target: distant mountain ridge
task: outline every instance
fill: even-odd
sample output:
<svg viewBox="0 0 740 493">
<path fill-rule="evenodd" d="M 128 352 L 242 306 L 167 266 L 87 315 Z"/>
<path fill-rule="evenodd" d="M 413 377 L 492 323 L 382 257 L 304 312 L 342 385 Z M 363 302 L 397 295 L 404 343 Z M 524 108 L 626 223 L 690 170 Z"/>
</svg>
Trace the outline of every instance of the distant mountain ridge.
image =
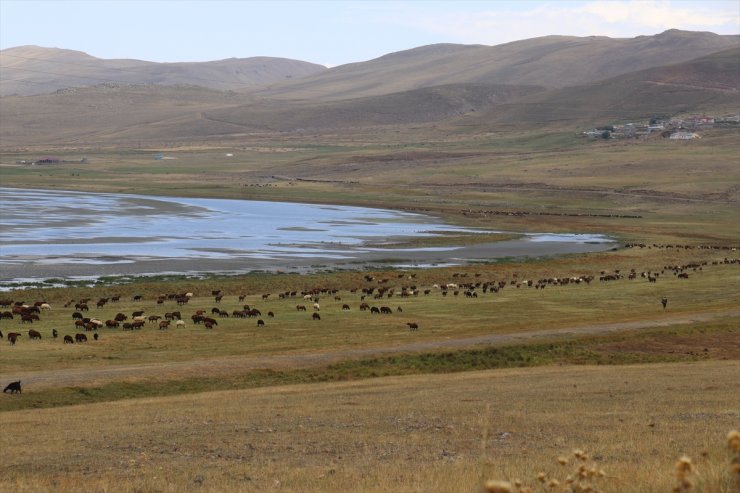
<svg viewBox="0 0 740 493">
<path fill-rule="evenodd" d="M 686 61 L 740 45 L 740 36 L 723 36 L 712 33 L 669 30 L 657 35 L 628 38 L 549 36 L 518 41 L 495 46 L 442 44 L 426 46 L 389 54 L 370 61 L 343 65 L 299 80 L 280 83 L 265 89 L 255 88 L 256 93 L 265 97 L 288 99 L 331 100 L 373 96 L 439 85 L 464 83 L 542 86 L 556 88 L 585 84 L 652 67 Z"/>
<path fill-rule="evenodd" d="M 326 70 L 324 66 L 297 60 L 267 57 L 233 58 L 218 61 L 200 62 L 162 63 L 128 59 L 100 59 L 78 51 L 32 46 L 21 46 L 0 51 L 0 96 L 43 94 L 70 87 L 92 86 L 101 83 L 109 82 L 123 84 L 195 85 L 218 90 L 239 90 L 250 86 L 271 84 L 293 78 L 299 78 Z"/>
<path fill-rule="evenodd" d="M 740 37 L 668 30 L 660 35 L 621 40 L 596 39 L 597 55 L 572 57 L 593 42 L 579 38 L 552 36 L 502 45 L 505 55 L 493 57 L 490 65 L 472 63 L 494 47 L 446 44 L 426 46 L 390 54 L 375 60 L 337 67 L 287 83 L 257 86 L 243 91 L 208 89 L 197 84 L 127 83 L 100 83 L 33 96 L 4 96 L 0 101 L 0 145 L 4 148 L 37 145 L 127 145 L 144 142 L 157 143 L 227 141 L 261 133 L 347 132 L 357 129 L 385 126 L 399 130 L 404 126 L 425 125 L 465 128 L 510 127 L 542 124 L 591 125 L 691 112 L 714 111 L 732 115 L 740 105 Z M 551 84 L 524 84 L 521 80 L 540 80 L 533 75 L 548 65 L 556 78 L 555 65 L 542 61 L 562 58 L 564 53 L 570 54 L 560 64 L 574 73 L 591 73 L 580 83 L 562 87 Z M 605 65 L 610 52 L 614 61 L 625 56 L 623 50 L 614 47 L 629 40 L 631 48 L 629 66 L 643 68 L 605 78 L 593 78 L 618 69 Z M 71 66 L 87 64 L 93 56 L 61 49 L 57 54 Z M 708 51 L 712 53 L 676 62 L 667 54 Z M 519 69 L 521 79 L 508 84 L 485 82 L 486 78 L 508 78 Z M 139 67 L 142 62 L 134 60 L 105 61 L 117 68 Z M 500 68 L 500 59 L 509 59 L 509 73 Z M 233 67 L 230 60 L 208 64 Z M 178 64 L 177 70 L 189 69 L 189 64 Z M 602 58 L 597 65 L 591 64 L 594 56 Z M 652 63 L 639 59 L 640 52 Z M 623 57 L 622 71 L 628 64 Z M 470 70 L 460 70 L 466 63 Z"/>
</svg>

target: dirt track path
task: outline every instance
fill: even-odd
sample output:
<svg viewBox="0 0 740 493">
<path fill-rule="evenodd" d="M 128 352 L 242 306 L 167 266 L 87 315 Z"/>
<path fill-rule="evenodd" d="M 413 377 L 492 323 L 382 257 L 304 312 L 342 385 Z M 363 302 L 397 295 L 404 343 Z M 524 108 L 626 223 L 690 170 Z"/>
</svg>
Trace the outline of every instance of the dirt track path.
<svg viewBox="0 0 740 493">
<path fill-rule="evenodd" d="M 715 319 L 740 316 L 740 309 L 721 312 L 697 314 L 663 319 L 581 326 L 561 329 L 542 330 L 511 334 L 491 334 L 467 338 L 426 341 L 392 346 L 290 354 L 238 357 L 106 367 L 102 368 L 66 369 L 32 372 L 3 376 L 3 380 L 22 380 L 24 387 L 38 389 L 49 387 L 82 386 L 94 386 L 124 379 L 128 380 L 149 379 L 166 374 L 166 378 L 180 379 L 203 376 L 214 377 L 260 369 L 288 369 L 312 367 L 336 363 L 344 360 L 400 353 L 475 346 L 481 344 L 521 343 L 533 340 L 548 338 L 565 338 L 577 335 L 591 335 L 645 328 L 662 327 L 710 321 Z"/>
</svg>

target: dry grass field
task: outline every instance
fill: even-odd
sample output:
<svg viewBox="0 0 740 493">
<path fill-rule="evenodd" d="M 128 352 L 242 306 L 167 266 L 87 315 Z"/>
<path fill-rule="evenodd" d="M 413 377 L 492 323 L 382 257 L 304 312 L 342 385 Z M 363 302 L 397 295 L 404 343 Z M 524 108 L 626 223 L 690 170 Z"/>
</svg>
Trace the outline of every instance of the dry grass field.
<svg viewBox="0 0 740 493">
<path fill-rule="evenodd" d="M 540 491 L 563 491 L 539 486 L 538 473 L 563 481 L 579 463 L 570 454 L 575 449 L 582 449 L 591 457 L 587 463 L 606 473 L 595 481 L 601 492 L 669 492 L 676 483 L 673 464 L 684 454 L 692 458 L 697 470 L 695 491 L 725 493 L 737 491 L 730 474 L 730 456 L 725 437 L 740 421 L 738 361 L 594 367 L 570 366 L 395 377 L 353 382 L 286 386 L 123 401 L 49 409 L 2 413 L 6 431 L 0 437 L 4 458 L 0 471 L 0 490 L 19 492 L 64 491 L 196 491 L 399 492 L 481 492 L 482 479 L 518 479 Z M 567 466 L 558 465 L 557 457 L 570 457 Z"/>
</svg>

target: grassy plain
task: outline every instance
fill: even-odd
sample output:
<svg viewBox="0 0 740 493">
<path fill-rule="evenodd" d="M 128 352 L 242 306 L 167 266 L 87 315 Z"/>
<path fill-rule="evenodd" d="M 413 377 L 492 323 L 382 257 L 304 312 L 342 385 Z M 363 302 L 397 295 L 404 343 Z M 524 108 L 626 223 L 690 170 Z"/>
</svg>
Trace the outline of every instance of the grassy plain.
<svg viewBox="0 0 740 493">
<path fill-rule="evenodd" d="M 0 435 L 3 450 L 12 451 L 3 461 L 0 488 L 6 491 L 295 491 L 446 492 L 479 491 L 482 478 L 519 479 L 536 488 L 538 472 L 561 481 L 574 469 L 573 458 L 565 468 L 555 461 L 578 447 L 592 456 L 590 463 L 607 474 L 597 482 L 604 492 L 671 492 L 674 461 L 683 453 L 693 458 L 698 470 L 696 491 L 727 493 L 735 491 L 729 473 L 730 456 L 724 443 L 728 430 L 737 425 L 740 415 L 729 396 L 738 394 L 737 360 L 690 363 L 593 367 L 572 366 L 468 372 L 446 375 L 423 375 L 334 383 L 310 384 L 155 398 L 144 398 L 89 405 L 3 413 L 4 421 L 13 423 L 12 432 Z"/>
<path fill-rule="evenodd" d="M 668 245 L 713 245 L 724 249 L 634 247 L 590 255 L 518 260 L 442 269 L 273 275 L 258 273 L 237 277 L 175 280 L 141 279 L 122 284 L 27 290 L 7 294 L 12 300 L 47 300 L 52 306 L 33 327 L 43 333 L 42 341 L 29 341 L 19 321 L 0 320 L 0 330 L 24 332 L 17 345 L 0 344 L 0 378 L 27 382 L 22 395 L 2 395 L 0 413 L 13 432 L 0 435 L 0 448 L 13 451 L 0 467 L 0 491 L 477 491 L 483 478 L 521 479 L 534 486 L 537 472 L 566 476 L 554 458 L 583 447 L 606 472 L 603 491 L 644 493 L 671 490 L 673 462 L 684 452 L 695 458 L 699 469 L 697 491 L 730 493 L 732 489 L 723 437 L 740 422 L 737 380 L 740 351 L 740 280 L 734 247 L 740 246 L 737 134 L 719 129 L 694 142 L 597 142 L 580 139 L 574 130 L 493 129 L 421 126 L 309 136 L 289 135 L 251 137 L 244 142 L 133 150 L 81 148 L 53 149 L 55 155 L 72 160 L 87 155 L 89 163 L 30 168 L 14 162 L 50 149 L 29 149 L 0 155 L 0 181 L 4 186 L 383 206 L 438 215 L 456 223 L 507 231 L 601 232 L 628 242 Z M 146 316 L 181 309 L 188 326 L 159 332 L 152 324 L 137 332 L 100 329 L 101 340 L 69 346 L 50 338 L 51 328 L 75 334 L 66 300 L 118 295 L 124 300 L 89 313 L 103 320 L 141 308 Z M 411 285 L 433 290 L 428 296 L 365 301 L 394 308 L 391 316 L 359 312 L 360 288 L 375 286 L 386 277 L 388 287 Z M 211 332 L 188 320 L 194 310 L 218 307 L 230 313 L 245 303 L 261 309 L 267 327 L 257 328 L 255 319 L 220 318 Z M 443 297 L 433 284 L 506 281 L 502 292 Z M 339 290 L 321 297 L 321 321 L 311 321 L 311 304 L 299 298 L 277 299 L 278 292 L 319 288 Z M 515 285 L 525 280 L 591 275 L 596 281 L 541 289 Z M 190 291 L 196 296 L 184 307 L 153 302 L 158 294 Z M 599 283 L 601 272 L 627 274 L 634 268 L 639 277 Z M 705 263 L 679 280 L 667 266 Z M 654 284 L 638 274 L 664 271 Z M 209 293 L 222 288 L 225 298 L 218 306 Z M 175 159 L 154 162 L 157 151 Z M 417 332 L 406 330 L 407 321 L 420 324 Z M 670 300 L 665 312 L 659 304 L 663 295 Z M 308 313 L 295 311 L 296 304 L 307 304 Z"/>
</svg>

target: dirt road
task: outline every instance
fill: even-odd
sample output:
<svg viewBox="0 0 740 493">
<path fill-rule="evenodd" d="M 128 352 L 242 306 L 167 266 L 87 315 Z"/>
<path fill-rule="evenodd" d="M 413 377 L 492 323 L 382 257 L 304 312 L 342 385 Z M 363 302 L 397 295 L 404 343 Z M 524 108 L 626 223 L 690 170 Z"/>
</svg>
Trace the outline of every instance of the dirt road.
<svg viewBox="0 0 740 493">
<path fill-rule="evenodd" d="M 510 334 L 494 334 L 458 339 L 445 339 L 382 347 L 244 357 L 235 357 L 150 364 L 115 366 L 101 368 L 65 369 L 3 375 L 3 380 L 21 380 L 26 388 L 38 389 L 52 387 L 79 386 L 96 386 L 120 380 L 146 380 L 155 378 L 182 379 L 196 377 L 214 377 L 260 369 L 284 369 L 307 368 L 335 363 L 346 360 L 400 353 L 459 348 L 480 345 L 523 343 L 539 339 L 567 338 L 579 335 L 592 335 L 638 329 L 673 326 L 740 316 L 740 309 L 722 312 L 698 314 L 664 319 L 582 326 L 553 330 L 542 330 Z"/>
</svg>

